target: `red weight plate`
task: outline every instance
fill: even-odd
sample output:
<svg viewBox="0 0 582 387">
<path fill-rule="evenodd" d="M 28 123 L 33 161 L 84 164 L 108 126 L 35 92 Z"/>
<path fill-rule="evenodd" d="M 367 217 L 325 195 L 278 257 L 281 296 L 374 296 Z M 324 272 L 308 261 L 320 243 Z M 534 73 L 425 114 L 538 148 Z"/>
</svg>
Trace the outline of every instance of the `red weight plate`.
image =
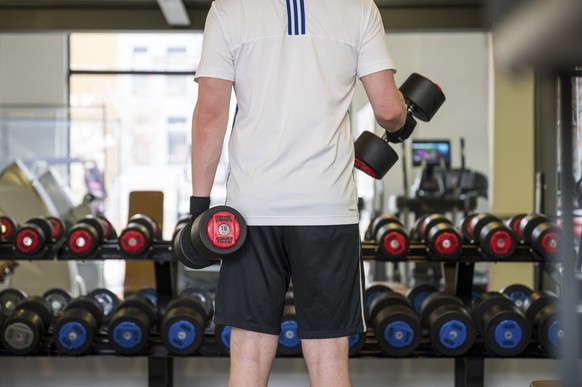
<svg viewBox="0 0 582 387">
<path fill-rule="evenodd" d="M 398 232 L 389 232 L 384 236 L 383 240 L 384 248 L 387 253 L 392 255 L 397 256 L 403 253 L 406 249 L 406 239 Z"/>
<path fill-rule="evenodd" d="M 60 239 L 60 238 L 63 234 L 64 231 L 62 225 L 58 218 L 50 217 L 49 220 L 52 226 L 52 232 L 51 239 L 55 240 Z"/>
<path fill-rule="evenodd" d="M 31 254 L 35 252 L 39 249 L 41 242 L 41 236 L 36 231 L 29 228 L 25 228 L 16 233 L 15 244 L 16 249 L 23 253 L 27 254 Z"/>
<path fill-rule="evenodd" d="M 68 242 L 68 246 L 71 251 L 75 254 L 80 255 L 85 254 L 92 250 L 95 242 L 92 235 L 88 231 L 81 229 L 79 229 L 72 232 L 69 237 Z"/>
<path fill-rule="evenodd" d="M 510 251 L 512 247 L 513 241 L 511 237 L 508 232 L 500 230 L 493 233 L 489 242 L 489 246 L 494 255 L 505 255 Z"/>
<path fill-rule="evenodd" d="M 5 218 L 0 218 L 0 240 L 6 240 L 10 239 L 14 230 L 12 223 L 7 219 Z"/>
<path fill-rule="evenodd" d="M 355 161 L 355 167 L 368 175 L 376 179 L 377 175 L 367 164 L 360 160 L 356 158 Z"/>
<path fill-rule="evenodd" d="M 458 247 L 459 246 L 459 242 L 458 238 L 456 234 L 451 232 L 444 232 L 437 236 L 434 243 L 435 249 L 437 253 L 444 256 L 453 254 Z"/>
<path fill-rule="evenodd" d="M 224 211 L 218 212 L 212 215 L 207 224 L 206 230 L 208 237 L 213 245 L 218 248 L 225 249 L 233 247 L 236 243 L 240 236 L 240 224 L 232 213 Z"/>
<path fill-rule="evenodd" d="M 120 246 L 122 250 L 126 253 L 131 254 L 138 254 L 142 252 L 146 247 L 146 239 L 144 235 L 140 232 L 136 230 L 128 230 L 123 232 L 119 240 Z"/>
<path fill-rule="evenodd" d="M 550 232 L 548 233 L 542 237 L 541 246 L 544 251 L 549 254 L 555 254 L 558 250 L 560 242 L 560 236 L 558 233 L 554 232 Z"/>
</svg>

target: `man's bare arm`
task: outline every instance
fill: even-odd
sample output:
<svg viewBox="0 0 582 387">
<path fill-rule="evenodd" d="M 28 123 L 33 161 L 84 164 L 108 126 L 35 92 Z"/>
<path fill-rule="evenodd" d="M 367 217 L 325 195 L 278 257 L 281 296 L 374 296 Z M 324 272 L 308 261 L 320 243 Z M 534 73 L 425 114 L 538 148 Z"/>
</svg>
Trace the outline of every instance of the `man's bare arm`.
<svg viewBox="0 0 582 387">
<path fill-rule="evenodd" d="M 361 78 L 361 80 L 375 115 L 376 120 L 381 127 L 391 132 L 397 131 L 403 126 L 406 118 L 406 108 L 403 96 L 396 86 L 393 74 L 395 70 L 386 70 L 367 75 Z"/>
</svg>

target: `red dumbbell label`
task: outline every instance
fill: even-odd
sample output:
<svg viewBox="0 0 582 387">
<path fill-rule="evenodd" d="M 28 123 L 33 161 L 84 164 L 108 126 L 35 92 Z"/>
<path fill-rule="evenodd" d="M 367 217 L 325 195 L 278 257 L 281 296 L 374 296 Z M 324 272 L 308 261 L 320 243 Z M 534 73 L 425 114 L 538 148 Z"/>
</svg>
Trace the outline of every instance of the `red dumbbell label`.
<svg viewBox="0 0 582 387">
<path fill-rule="evenodd" d="M 0 219 L 0 240 L 6 240 L 10 238 L 13 232 L 14 231 L 12 226 L 9 221 L 4 219 Z"/>
<path fill-rule="evenodd" d="M 225 211 L 214 213 L 208 221 L 206 231 L 209 239 L 216 248 L 226 249 L 233 247 L 240 237 L 240 225 L 233 213 Z"/>
<path fill-rule="evenodd" d="M 520 228 L 520 223 L 523 218 L 524 217 L 516 217 L 518 218 L 514 219 L 512 224 L 511 225 L 513 230 L 517 237 L 521 239 L 522 237 L 522 236 Z"/>
<path fill-rule="evenodd" d="M 513 241 L 511 237 L 508 232 L 504 231 L 496 231 L 492 236 L 489 242 L 489 246 L 492 252 L 496 255 L 505 255 L 510 251 L 513 246 Z"/>
<path fill-rule="evenodd" d="M 121 235 L 120 240 L 120 246 L 123 251 L 130 254 L 135 254 L 141 252 L 145 247 L 146 243 L 146 239 L 144 235 L 140 232 L 136 230 L 128 230 Z"/>
<path fill-rule="evenodd" d="M 403 253 L 406 249 L 406 239 L 398 232 L 391 232 L 386 234 L 383 240 L 384 248 L 386 252 L 394 256 L 398 256 Z"/>
<path fill-rule="evenodd" d="M 546 253 L 550 254 L 554 254 L 558 251 L 560 242 L 560 236 L 558 233 L 554 232 L 550 232 L 548 233 L 542 237 L 541 243 L 541 247 Z"/>
<path fill-rule="evenodd" d="M 76 254 L 83 254 L 89 252 L 92 248 L 93 244 L 92 235 L 88 232 L 84 230 L 80 229 L 72 232 L 69 238 L 68 242 L 68 246 L 71 251 Z"/>
<path fill-rule="evenodd" d="M 39 235 L 33 230 L 29 229 L 25 229 L 21 231 L 16 235 L 16 240 L 15 245 L 18 250 L 23 253 L 31 253 L 37 250 L 38 246 L 39 248 L 40 240 Z"/>
<path fill-rule="evenodd" d="M 56 240 L 60 238 L 63 232 L 61 223 L 56 219 L 54 218 L 50 218 L 49 220 L 51 224 L 52 228 L 52 232 L 51 239 Z"/>
<path fill-rule="evenodd" d="M 376 174 L 367 164 L 360 160 L 356 158 L 355 161 L 355 167 L 368 175 L 374 178 L 378 177 L 377 176 Z"/>
<path fill-rule="evenodd" d="M 453 254 L 456 250 L 460 244 L 457 235 L 453 233 L 449 232 L 444 232 L 436 237 L 434 244 L 436 250 L 439 255 L 445 256 Z"/>
</svg>

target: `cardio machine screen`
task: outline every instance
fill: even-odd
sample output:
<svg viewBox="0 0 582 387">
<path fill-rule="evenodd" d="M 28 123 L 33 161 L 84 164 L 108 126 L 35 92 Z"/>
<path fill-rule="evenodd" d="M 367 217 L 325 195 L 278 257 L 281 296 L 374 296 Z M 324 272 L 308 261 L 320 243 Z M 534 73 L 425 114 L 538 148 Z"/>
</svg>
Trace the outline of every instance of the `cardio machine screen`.
<svg viewBox="0 0 582 387">
<path fill-rule="evenodd" d="M 440 165 L 442 159 L 447 167 L 450 167 L 451 158 L 450 147 L 450 141 L 446 140 L 424 140 L 420 141 L 412 141 L 412 156 L 413 166 L 420 166 L 425 159 L 427 164 L 428 165 Z"/>
</svg>

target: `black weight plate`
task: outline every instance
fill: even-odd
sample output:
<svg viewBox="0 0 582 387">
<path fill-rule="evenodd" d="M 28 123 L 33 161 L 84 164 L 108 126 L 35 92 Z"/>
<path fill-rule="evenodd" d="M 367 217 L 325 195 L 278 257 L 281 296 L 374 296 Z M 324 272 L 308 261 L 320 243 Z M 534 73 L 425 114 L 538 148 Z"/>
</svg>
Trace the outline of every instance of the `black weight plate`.
<svg viewBox="0 0 582 387">
<path fill-rule="evenodd" d="M 439 291 L 431 294 L 422 302 L 420 314 L 422 324 L 426 327 L 428 327 L 428 321 L 430 316 L 435 310 L 444 306 L 457 305 L 455 306 L 464 307 L 463 302 L 457 297 L 449 293 Z"/>
<path fill-rule="evenodd" d="M 35 318 L 37 315 L 29 311 L 22 310 L 15 313 L 3 323 L 0 329 L 0 338 L 3 348 L 12 354 L 19 355 L 30 355 L 36 353 L 39 347 L 41 338 L 44 333 L 41 319 Z"/>
<path fill-rule="evenodd" d="M 500 221 L 497 217 L 491 214 L 485 213 L 480 213 L 473 216 L 471 220 L 470 227 L 472 238 L 475 242 L 479 243 L 481 230 L 484 226 L 491 222 Z"/>
<path fill-rule="evenodd" d="M 486 348 L 494 354 L 502 357 L 517 356 L 526 348 L 530 341 L 531 333 L 529 323 L 516 306 L 512 305 L 495 305 L 485 312 L 484 318 L 486 325 L 482 334 Z"/>
<path fill-rule="evenodd" d="M 478 330 L 481 335 L 483 335 L 482 319 L 485 312 L 492 307 L 496 305 L 504 305 L 513 306 L 513 302 L 507 296 L 502 293 L 490 291 L 482 293 L 473 304 L 472 312 L 472 316 Z"/>
<path fill-rule="evenodd" d="M 0 291 L 0 302 L 3 320 L 14 312 L 18 304 L 28 297 L 23 291 L 13 288 L 8 288 Z"/>
<path fill-rule="evenodd" d="M 440 223 L 430 227 L 427 237 L 427 243 L 429 248 L 432 252 L 435 255 L 439 258 L 450 260 L 454 260 L 458 258 L 462 251 L 462 238 L 458 231 L 454 227 L 453 225 L 446 223 Z"/>
<path fill-rule="evenodd" d="M 546 216 L 542 214 L 529 214 L 522 218 L 520 225 L 520 231 L 523 239 L 525 243 L 531 243 L 531 238 L 533 230 L 540 224 L 548 222 L 551 223 L 550 219 Z"/>
<path fill-rule="evenodd" d="M 533 291 L 530 287 L 522 284 L 513 284 L 499 291 L 508 296 L 513 302 L 516 306 L 522 310 L 524 310 L 524 305 L 531 295 Z"/>
<path fill-rule="evenodd" d="M 146 234 L 148 239 L 152 240 L 157 238 L 157 230 L 158 228 L 155 221 L 150 217 L 146 215 L 140 214 L 136 214 L 129 219 L 127 228 L 131 227 L 132 223 L 140 225 L 148 230 Z"/>
<path fill-rule="evenodd" d="M 168 305 L 166 310 L 168 311 L 175 308 L 187 308 L 194 311 L 201 316 L 204 324 L 201 324 L 204 326 L 206 322 L 209 322 L 209 312 L 206 308 L 206 306 L 199 297 L 193 294 L 189 293 L 183 293 L 178 297 L 173 299 Z"/>
<path fill-rule="evenodd" d="M 208 320 L 212 319 L 214 311 L 214 303 L 210 292 L 200 287 L 190 287 L 186 289 L 180 294 L 190 294 L 195 296 L 199 298 L 204 305 L 206 309 L 206 315 Z"/>
<path fill-rule="evenodd" d="M 392 292 L 392 289 L 388 286 L 384 284 L 375 284 L 365 289 L 364 295 L 365 311 L 369 311 L 371 304 L 376 297 L 386 292 Z"/>
<path fill-rule="evenodd" d="M 108 327 L 108 335 L 110 344 L 116 352 L 125 355 L 136 355 L 142 353 L 148 345 L 149 337 L 149 333 L 152 321 L 144 317 L 145 313 L 135 313 L 135 308 L 122 308 L 117 310 L 112 317 Z M 136 303 L 131 304 L 136 306 Z"/>
<path fill-rule="evenodd" d="M 70 293 L 63 289 L 55 288 L 47 290 L 42 297 L 48 302 L 51 308 L 54 317 L 60 316 L 65 309 L 67 305 L 72 299 Z"/>
<path fill-rule="evenodd" d="M 375 240 L 376 235 L 379 228 L 387 224 L 393 224 L 391 223 L 401 224 L 400 220 L 396 216 L 389 214 L 385 214 L 376 217 L 371 221 L 365 234 L 365 238 L 368 240 Z"/>
<path fill-rule="evenodd" d="M 376 315 L 386 308 L 391 306 L 398 305 L 412 309 L 412 305 L 408 299 L 403 295 L 399 293 L 393 292 L 387 292 L 381 294 L 374 298 L 372 302 L 368 311 L 368 321 L 373 322 L 375 319 Z"/>
<path fill-rule="evenodd" d="M 42 217 L 37 217 L 30 219 L 25 223 L 29 224 L 33 224 L 41 228 L 43 234 L 42 234 L 45 241 L 50 241 L 52 240 L 53 230 L 53 226 L 51 222 L 48 218 Z"/>
<path fill-rule="evenodd" d="M 188 217 L 184 217 L 180 218 L 175 227 L 172 236 L 172 241 L 174 241 L 180 229 L 182 229 L 185 225 L 191 221 L 191 216 L 186 216 Z"/>
<path fill-rule="evenodd" d="M 561 302 L 558 297 L 551 293 L 542 291 L 532 291 L 527 299 L 523 303 L 523 310 L 526 317 L 530 324 L 533 324 L 538 314 L 541 310 L 547 306 L 552 305 L 557 305 Z"/>
<path fill-rule="evenodd" d="M 83 218 L 76 223 L 79 224 L 86 224 L 92 226 L 97 233 L 98 238 L 96 239 L 99 243 L 104 240 L 105 229 L 103 224 L 99 219 L 98 217 L 92 215 L 88 215 Z"/>
<path fill-rule="evenodd" d="M 122 303 L 119 305 L 118 310 L 124 309 L 131 308 L 139 310 L 146 315 L 149 320 L 153 323 L 156 319 L 156 305 L 147 297 L 143 295 L 135 293 L 131 295 L 124 299 Z"/>
<path fill-rule="evenodd" d="M 416 350 L 420 342 L 422 334 L 422 328 L 417 315 L 409 306 L 393 305 L 381 310 L 375 317 L 373 321 L 375 334 L 378 344 L 384 355 L 396 357 L 401 357 L 410 355 Z"/>
<path fill-rule="evenodd" d="M 77 308 L 86 311 L 92 315 L 96 321 L 98 326 L 102 325 L 104 315 L 104 311 L 103 306 L 99 301 L 94 298 L 90 296 L 81 296 L 72 300 L 66 307 L 65 311 Z"/>
<path fill-rule="evenodd" d="M 555 258 L 560 251 L 560 244 L 562 237 L 562 229 L 551 223 L 545 222 L 536 226 L 531 233 L 531 245 L 533 249 L 547 258 Z"/>
<path fill-rule="evenodd" d="M 190 237 L 191 233 L 192 223 L 190 222 L 183 227 L 178 233 L 174 241 L 174 251 L 177 259 L 185 266 L 194 269 L 202 269 L 221 262 L 219 260 L 207 258 L 198 253 L 198 252 L 193 245 Z"/>
<path fill-rule="evenodd" d="M 104 288 L 97 288 L 90 292 L 88 296 L 93 298 L 100 303 L 103 309 L 103 321 L 108 322 L 113 314 L 117 309 L 119 307 L 120 303 L 119 297 L 109 290 Z"/>
<path fill-rule="evenodd" d="M 67 248 L 70 253 L 77 256 L 82 257 L 86 256 L 94 252 L 98 247 L 100 243 L 99 234 L 96 228 L 90 224 L 84 223 L 78 223 L 69 229 L 67 236 Z"/>
<path fill-rule="evenodd" d="M 13 241 L 14 236 L 19 226 L 14 220 L 9 217 L 5 216 L 0 216 L 0 242 L 9 242 Z"/>
<path fill-rule="evenodd" d="M 183 301 L 191 297 L 191 305 L 182 307 L 176 304 L 171 307 L 169 307 L 161 323 L 160 332 L 162 342 L 169 352 L 178 355 L 190 355 L 195 353 L 202 343 L 204 336 L 204 328 L 206 324 L 204 316 L 204 308 L 201 302 L 197 297 L 187 294 L 180 297 Z M 192 313 L 191 306 L 202 309 L 197 313 Z"/>
<path fill-rule="evenodd" d="M 370 176 L 376 179 L 382 179 L 387 173 L 399 159 L 398 155 L 387 142 L 369 131 L 364 131 L 354 143 L 355 155 L 355 167 Z"/>
<path fill-rule="evenodd" d="M 482 227 L 478 238 L 481 249 L 488 255 L 495 258 L 507 258 L 513 255 L 517 247 L 517 240 L 512 230 L 500 221 L 493 221 L 486 224 Z"/>
<path fill-rule="evenodd" d="M 22 310 L 27 310 L 33 312 L 39 316 L 43 323 L 45 327 L 49 326 L 53 319 L 53 313 L 51 308 L 48 302 L 43 297 L 37 296 L 29 296 L 18 304 L 16 307 L 15 312 Z"/>
<path fill-rule="evenodd" d="M 406 296 L 412 305 L 416 313 L 420 315 L 421 311 L 422 305 L 426 298 L 433 293 L 438 292 L 438 290 L 435 286 L 428 284 L 422 284 L 414 287 L 407 292 Z"/>
<path fill-rule="evenodd" d="M 196 218 L 191 229 L 191 243 L 200 254 L 205 257 L 217 259 L 221 259 L 230 254 L 234 253 L 244 244 L 247 234 L 247 228 L 245 220 L 239 212 L 232 208 L 227 206 L 216 206 L 206 211 Z M 186 230 L 186 226 L 183 230 Z"/>
<path fill-rule="evenodd" d="M 445 216 L 441 214 L 432 214 L 426 217 L 419 227 L 419 233 L 424 241 L 428 240 L 429 233 L 434 226 L 441 224 L 447 224 L 452 225 L 452 222 Z"/>
<path fill-rule="evenodd" d="M 414 116 L 420 120 L 425 121 L 430 121 L 434 115 L 439 109 L 446 99 L 442 89 L 438 85 L 427 78 L 417 73 L 412 73 L 399 88 L 405 99 L 409 108 Z"/>
<path fill-rule="evenodd" d="M 16 233 L 14 243 L 14 248 L 20 253 L 24 255 L 33 255 L 40 252 L 41 250 L 45 248 L 46 241 L 43 230 L 38 225 L 32 224 L 25 224 L 24 226 L 20 227 Z"/>
<path fill-rule="evenodd" d="M 522 219 L 527 215 L 525 214 L 518 214 L 513 216 L 506 220 L 506 225 L 512 230 L 519 241 L 521 241 L 522 237 L 520 227 L 520 223 Z"/>
</svg>

